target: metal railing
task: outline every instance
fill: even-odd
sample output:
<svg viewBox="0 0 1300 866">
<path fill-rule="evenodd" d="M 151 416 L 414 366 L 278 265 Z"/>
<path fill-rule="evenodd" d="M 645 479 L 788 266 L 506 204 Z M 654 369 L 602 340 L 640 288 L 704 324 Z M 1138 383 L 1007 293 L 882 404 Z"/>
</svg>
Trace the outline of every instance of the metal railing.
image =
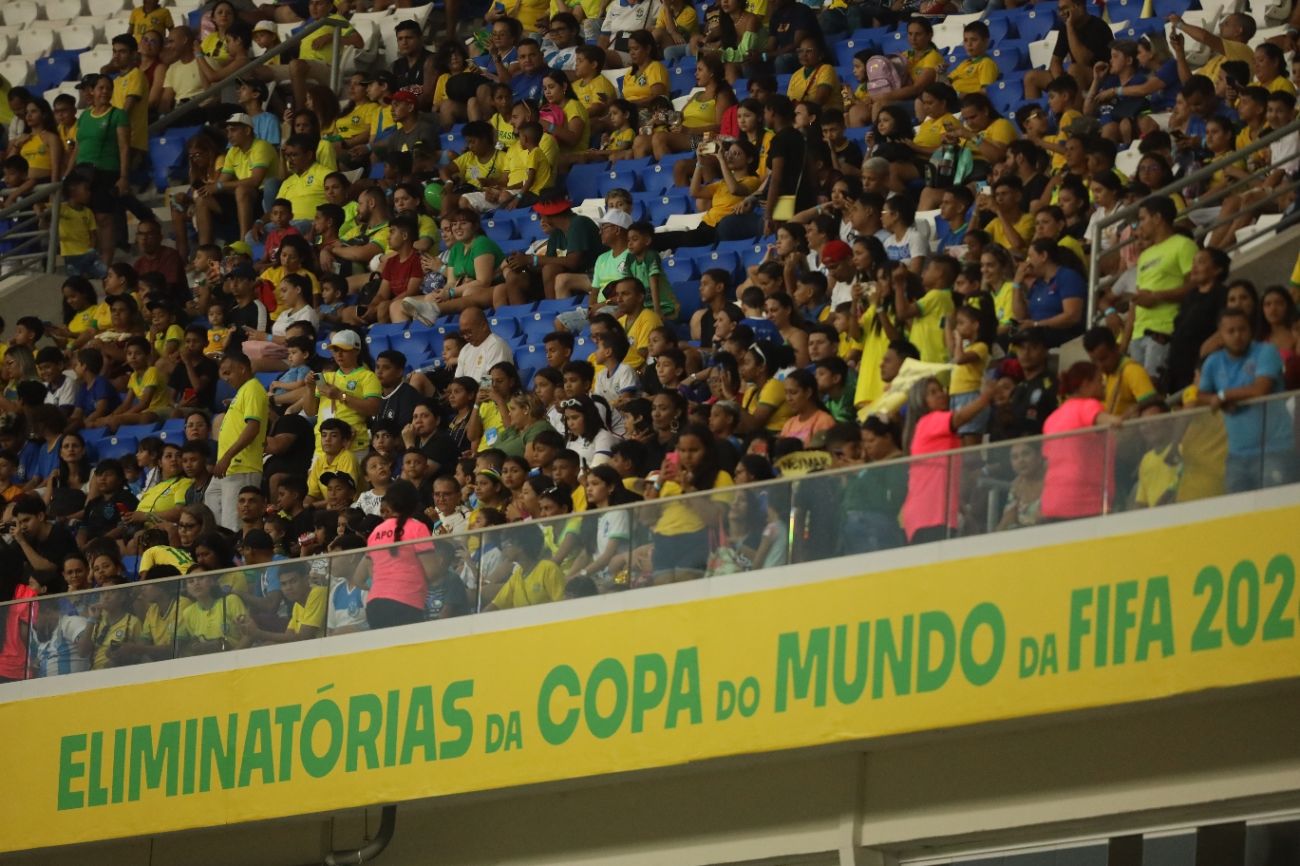
<svg viewBox="0 0 1300 866">
<path fill-rule="evenodd" d="M 369 577 L 388 569 L 417 569 L 426 580 L 425 619 L 429 620 L 791 564 L 802 564 L 939 540 L 974 537 L 1055 521 L 1115 514 L 1291 483 L 1298 479 L 1295 434 L 1300 391 L 1241 403 L 1226 426 L 1223 413 L 1202 408 L 1143 418 L 1112 428 L 1095 428 L 878 462 L 736 487 L 724 487 L 628 505 L 354 550 L 0 604 L 0 617 L 11 629 L 28 622 L 31 635 L 18 661 L 31 678 L 282 642 L 289 611 L 259 608 L 257 587 L 278 583 L 287 599 L 308 608 L 311 592 L 326 592 L 326 615 L 302 639 L 318 639 L 369 628 L 365 602 Z M 126 636 L 126 650 L 112 644 L 116 622 L 132 614 L 143 619 L 152 607 L 155 630 L 148 639 Z M 75 632 L 85 641 L 71 656 L 54 652 Z M 188 584 L 199 574 L 215 578 L 215 586 Z M 204 616 L 184 615 L 182 609 L 199 604 Z"/>
<path fill-rule="evenodd" d="M 330 86 L 337 93 L 341 78 L 341 54 L 340 33 L 342 29 L 351 25 L 343 18 L 329 17 L 312 22 L 291 37 L 242 65 L 238 69 L 176 106 L 172 111 L 150 124 L 149 133 L 156 134 L 176 125 L 189 113 L 200 108 L 207 100 L 218 95 L 249 71 L 267 64 L 273 59 L 298 48 L 304 40 L 327 27 L 333 28 L 333 43 Z"/>
<path fill-rule="evenodd" d="M 1103 234 L 1114 226 L 1136 220 L 1141 203 L 1121 207 L 1093 225 L 1089 239 L 1089 289 L 1087 305 L 1087 323 L 1096 322 L 1096 304 L 1100 290 L 1114 283 L 1123 270 L 1108 276 L 1102 276 L 1102 257 L 1119 253 L 1123 247 L 1140 242 L 1135 232 L 1128 238 L 1118 238 L 1115 245 L 1102 251 Z M 1300 118 L 1289 124 L 1260 137 L 1249 144 L 1207 164 L 1159 189 L 1152 191 L 1151 195 L 1171 196 L 1192 189 L 1209 180 L 1218 172 L 1249 161 L 1251 156 L 1290 136 L 1300 135 Z M 1214 219 L 1195 226 L 1194 237 L 1198 243 L 1222 226 L 1231 224 L 1245 215 L 1257 214 L 1300 186 L 1300 181 L 1288 180 L 1269 190 L 1267 195 L 1226 217 L 1219 214 Z M 1235 193 L 1256 186 L 1277 168 L 1271 160 L 1244 177 L 1211 192 L 1186 201 L 1188 213 L 1214 207 Z M 1257 239 L 1257 234 L 1233 242 L 1221 248 L 1228 254 Z"/>
<path fill-rule="evenodd" d="M 61 203 L 61 183 L 46 183 L 38 185 L 13 204 L 0 210 L 0 221 L 8 221 L 8 226 L 0 235 L 0 277 L 33 272 L 53 273 L 59 252 L 58 226 Z"/>
</svg>

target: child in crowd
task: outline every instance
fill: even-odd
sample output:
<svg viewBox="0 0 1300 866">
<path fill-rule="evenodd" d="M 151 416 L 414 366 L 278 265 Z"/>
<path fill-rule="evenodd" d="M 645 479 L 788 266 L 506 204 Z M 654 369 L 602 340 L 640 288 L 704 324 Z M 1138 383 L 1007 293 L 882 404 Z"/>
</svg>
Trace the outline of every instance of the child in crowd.
<svg viewBox="0 0 1300 866">
<path fill-rule="evenodd" d="M 63 257 L 66 274 L 71 277 L 79 276 L 91 279 L 103 279 L 107 274 L 107 268 L 98 251 L 98 238 L 95 218 L 89 206 L 91 199 L 91 186 L 88 178 L 74 173 L 64 183 L 64 200 L 59 212 L 59 230 L 60 253 Z"/>
<path fill-rule="evenodd" d="M 214 300 L 208 307 L 207 312 L 208 319 L 207 344 L 204 350 L 204 356 L 215 361 L 220 361 L 229 347 L 234 328 L 226 323 L 227 313 L 226 307 L 223 302 Z"/>
</svg>

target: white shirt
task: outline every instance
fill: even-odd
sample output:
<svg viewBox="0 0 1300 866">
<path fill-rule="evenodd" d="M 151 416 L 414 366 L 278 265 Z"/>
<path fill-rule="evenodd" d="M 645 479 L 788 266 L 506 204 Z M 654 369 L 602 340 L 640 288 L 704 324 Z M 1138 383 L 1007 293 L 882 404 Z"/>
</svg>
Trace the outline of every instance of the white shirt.
<svg viewBox="0 0 1300 866">
<path fill-rule="evenodd" d="M 830 299 L 831 309 L 834 310 L 842 303 L 850 303 L 852 300 L 852 292 L 853 282 L 837 282 L 832 288 L 830 292 Z"/>
<path fill-rule="evenodd" d="M 569 449 L 574 451 L 586 467 L 594 467 L 607 463 L 610 459 L 612 448 L 616 443 L 617 439 L 609 430 L 601 430 L 591 440 L 581 439 L 573 439 L 568 442 Z"/>
<path fill-rule="evenodd" d="M 276 319 L 272 326 L 271 334 L 275 336 L 286 336 L 289 326 L 299 322 L 309 322 L 314 330 L 319 328 L 319 313 L 310 305 L 304 305 L 299 311 L 285 311 Z"/>
<path fill-rule="evenodd" d="M 63 382 L 52 390 L 48 384 L 45 404 L 59 406 L 70 406 L 75 403 L 77 379 L 75 373 L 66 369 L 63 374 Z"/>
<path fill-rule="evenodd" d="M 491 368 L 501 362 L 513 362 L 513 354 L 508 343 L 498 335 L 492 333 L 478 347 L 468 342 L 460 349 L 456 371 L 457 376 L 466 376 L 481 383 L 488 375 Z"/>
<path fill-rule="evenodd" d="M 77 642 L 89 625 L 88 621 L 81 616 L 64 614 L 48 640 L 40 641 L 34 628 L 31 633 L 32 639 L 36 644 L 35 657 L 37 676 L 43 677 L 85 671 L 89 666 L 89 659 L 78 652 Z"/>
<path fill-rule="evenodd" d="M 613 408 L 617 400 L 624 395 L 637 393 L 640 389 L 640 382 L 636 374 L 627 364 L 620 364 L 612 370 L 603 370 L 596 378 L 594 390 L 597 395 L 603 397 L 611 406 L 610 426 L 613 433 L 620 437 L 625 435 L 625 422 L 621 412 Z"/>
<path fill-rule="evenodd" d="M 1300 171 L 1300 157 L 1294 158 L 1300 150 L 1300 133 L 1294 133 L 1272 143 L 1268 149 L 1273 170 L 1280 170 L 1288 174 Z"/>
<path fill-rule="evenodd" d="M 608 7 L 600 29 L 607 34 L 629 34 L 633 31 L 652 28 L 661 4 L 659 0 L 642 0 L 638 2 L 630 3 L 625 0 L 614 0 Z"/>
<path fill-rule="evenodd" d="M 907 230 L 901 239 L 896 238 L 891 231 L 883 242 L 888 258 L 892 261 L 898 261 L 907 262 L 914 258 L 923 257 L 929 254 L 929 227 L 927 223 L 922 222 L 914 225 Z"/>
</svg>

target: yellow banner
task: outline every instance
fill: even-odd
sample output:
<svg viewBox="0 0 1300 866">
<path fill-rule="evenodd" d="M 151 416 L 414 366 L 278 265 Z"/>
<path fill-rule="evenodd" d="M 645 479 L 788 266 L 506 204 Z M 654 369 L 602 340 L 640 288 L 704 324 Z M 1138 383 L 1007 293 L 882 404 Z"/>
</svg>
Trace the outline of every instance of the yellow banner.
<svg viewBox="0 0 1300 866">
<path fill-rule="evenodd" d="M 1300 553 L 1299 506 L 1132 535 L 1087 541 L 507 631 L 0 705 L 6 787 L 19 793 L 0 812 L 0 851 L 154 833 L 654 767 L 1117 704 L 1300 675 L 1295 562 Z"/>
</svg>

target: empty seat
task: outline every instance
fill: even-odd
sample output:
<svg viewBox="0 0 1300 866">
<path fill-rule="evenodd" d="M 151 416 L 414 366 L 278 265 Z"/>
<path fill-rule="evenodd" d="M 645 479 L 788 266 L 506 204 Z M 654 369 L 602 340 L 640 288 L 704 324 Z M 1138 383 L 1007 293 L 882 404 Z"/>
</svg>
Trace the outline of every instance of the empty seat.
<svg viewBox="0 0 1300 866">
<path fill-rule="evenodd" d="M 134 455 L 138 448 L 138 441 L 134 438 L 118 436 L 113 436 L 98 443 L 96 450 L 100 459 L 117 459 L 129 455 Z"/>
<path fill-rule="evenodd" d="M 25 26 L 38 19 L 42 7 L 31 0 L 8 0 L 0 6 L 0 18 L 6 25 L 15 26 Z"/>
<path fill-rule="evenodd" d="M 87 0 L 87 6 L 89 14 L 92 18 L 103 20 L 108 18 L 122 11 L 130 5 L 124 0 Z"/>
<path fill-rule="evenodd" d="M 46 18 L 53 20 L 65 19 L 72 20 L 78 19 L 86 15 L 84 0 L 44 0 Z"/>
<path fill-rule="evenodd" d="M 26 30 L 21 39 L 17 40 L 16 53 L 20 56 L 34 60 L 48 55 L 60 47 L 58 31 L 33 27 Z"/>
<path fill-rule="evenodd" d="M 72 24 L 62 30 L 60 37 L 62 47 L 66 50 L 84 51 L 96 45 L 100 40 L 100 34 L 94 27 L 80 24 Z"/>
<path fill-rule="evenodd" d="M 38 60 L 34 66 L 38 89 L 44 91 L 52 88 L 66 81 L 73 75 L 73 63 L 68 58 L 59 56 L 47 56 Z"/>
<path fill-rule="evenodd" d="M 578 201 L 594 198 L 604 198 L 599 189 L 601 178 L 608 173 L 603 166 L 596 164 L 581 164 L 573 166 L 569 171 L 566 181 L 566 186 L 571 201 Z"/>
</svg>

